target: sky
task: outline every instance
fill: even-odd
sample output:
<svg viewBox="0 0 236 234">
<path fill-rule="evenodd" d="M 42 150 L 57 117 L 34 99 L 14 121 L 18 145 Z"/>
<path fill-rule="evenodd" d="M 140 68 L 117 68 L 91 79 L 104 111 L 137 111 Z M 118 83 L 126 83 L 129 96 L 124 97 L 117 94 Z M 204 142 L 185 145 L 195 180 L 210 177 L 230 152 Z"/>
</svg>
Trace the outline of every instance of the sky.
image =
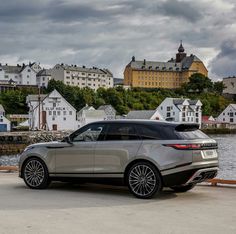
<svg viewBox="0 0 236 234">
<path fill-rule="evenodd" d="M 40 62 L 43 67 L 52 67 L 57 63 L 76 64 L 80 66 L 94 66 L 111 69 L 115 77 L 123 78 L 124 69 L 134 55 L 136 60 L 167 61 L 176 54 L 180 41 L 183 40 L 183 45 L 187 53 L 197 55 L 205 64 L 209 71 L 209 77 L 215 81 L 224 77 L 236 75 L 236 0 L 142 0 L 30 0 L 0 0 L 0 63 L 13 64 L 27 62 Z"/>
</svg>

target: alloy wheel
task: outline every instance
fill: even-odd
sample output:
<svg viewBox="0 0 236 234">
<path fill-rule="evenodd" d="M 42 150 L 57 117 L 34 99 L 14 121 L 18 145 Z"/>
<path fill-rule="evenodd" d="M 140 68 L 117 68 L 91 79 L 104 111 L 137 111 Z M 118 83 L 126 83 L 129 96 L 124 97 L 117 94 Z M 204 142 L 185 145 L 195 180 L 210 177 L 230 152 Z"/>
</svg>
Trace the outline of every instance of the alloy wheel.
<svg viewBox="0 0 236 234">
<path fill-rule="evenodd" d="M 153 168 L 152 169 L 149 165 L 143 164 L 137 164 L 131 168 L 128 178 L 129 186 L 131 190 L 134 194 L 135 195 L 141 198 L 147 198 L 151 196 L 156 192 L 158 185 L 159 182 L 155 172 Z"/>
<path fill-rule="evenodd" d="M 45 180 L 45 174 L 46 172 L 44 166 L 42 162 L 36 159 L 30 159 L 26 164 L 24 168 L 24 177 L 25 181 L 29 187 L 36 188 L 40 187 L 44 182 Z"/>
</svg>

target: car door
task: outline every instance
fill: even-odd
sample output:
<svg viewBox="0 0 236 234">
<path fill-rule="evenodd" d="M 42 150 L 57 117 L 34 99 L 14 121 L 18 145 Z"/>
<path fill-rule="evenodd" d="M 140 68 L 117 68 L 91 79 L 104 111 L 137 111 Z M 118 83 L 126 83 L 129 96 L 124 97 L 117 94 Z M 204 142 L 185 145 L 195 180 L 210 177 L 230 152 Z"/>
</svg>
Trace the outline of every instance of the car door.
<svg viewBox="0 0 236 234">
<path fill-rule="evenodd" d="M 94 173 L 100 174 L 104 173 L 105 174 L 122 174 L 127 163 L 130 159 L 135 157 L 142 142 L 137 133 L 134 125 L 129 123 L 109 123 L 107 127 L 106 132 L 103 139 L 99 141 L 97 141 L 95 151 L 95 160 Z"/>
<path fill-rule="evenodd" d="M 64 148 L 58 149 L 55 150 L 56 166 L 56 174 L 84 174 L 88 173 L 89 174 L 94 172 L 94 152 L 97 139 L 103 130 L 103 124 L 90 124 L 83 127 L 74 133 L 70 135 L 70 140 L 71 142 L 69 146 Z"/>
</svg>

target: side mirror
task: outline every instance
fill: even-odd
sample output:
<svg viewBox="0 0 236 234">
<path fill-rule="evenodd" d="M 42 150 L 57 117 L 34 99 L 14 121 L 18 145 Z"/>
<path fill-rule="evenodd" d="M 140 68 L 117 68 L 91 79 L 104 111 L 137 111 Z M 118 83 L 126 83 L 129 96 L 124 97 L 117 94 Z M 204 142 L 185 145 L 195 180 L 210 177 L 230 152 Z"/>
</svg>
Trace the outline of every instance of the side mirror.
<svg viewBox="0 0 236 234">
<path fill-rule="evenodd" d="M 68 143 L 68 144 L 72 144 L 72 142 L 69 136 L 66 136 L 64 139 L 64 141 Z"/>
</svg>

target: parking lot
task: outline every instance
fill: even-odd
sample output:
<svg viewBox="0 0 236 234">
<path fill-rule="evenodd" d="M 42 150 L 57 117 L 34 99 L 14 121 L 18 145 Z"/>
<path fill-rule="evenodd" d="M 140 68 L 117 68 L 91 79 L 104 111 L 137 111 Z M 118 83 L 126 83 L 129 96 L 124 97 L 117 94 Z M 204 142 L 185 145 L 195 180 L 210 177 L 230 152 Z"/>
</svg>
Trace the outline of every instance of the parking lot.
<svg viewBox="0 0 236 234">
<path fill-rule="evenodd" d="M 209 233 L 236 233 L 236 188 L 200 186 L 189 192 L 182 194 L 178 194 L 166 189 L 158 196 L 150 200 L 142 200 L 134 198 L 126 188 L 103 185 L 75 185 L 67 183 L 53 183 L 48 190 L 31 190 L 26 187 L 23 181 L 19 178 L 17 173 L 6 173 L 0 172 L 0 233 L 86 233 L 127 233 L 131 234 L 136 233 Z"/>
</svg>

